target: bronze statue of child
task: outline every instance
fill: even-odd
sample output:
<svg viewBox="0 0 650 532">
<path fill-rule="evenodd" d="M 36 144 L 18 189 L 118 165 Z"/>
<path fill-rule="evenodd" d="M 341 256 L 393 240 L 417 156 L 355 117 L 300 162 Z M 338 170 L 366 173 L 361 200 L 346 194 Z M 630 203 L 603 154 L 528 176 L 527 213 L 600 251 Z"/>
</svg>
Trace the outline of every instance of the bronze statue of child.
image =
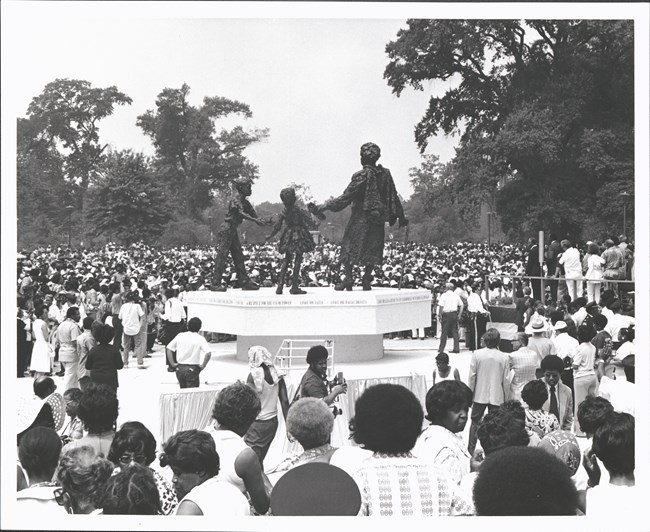
<svg viewBox="0 0 650 532">
<path fill-rule="evenodd" d="M 288 187 L 281 190 L 280 197 L 284 205 L 284 209 L 271 232 L 266 240 L 270 240 L 285 226 L 279 240 L 278 251 L 284 254 L 284 258 L 278 280 L 276 294 L 282 294 L 288 267 L 293 257 L 293 265 L 290 294 L 305 294 L 306 292 L 300 289 L 300 270 L 303 254 L 311 251 L 316 247 L 309 229 L 316 229 L 319 225 L 308 212 L 296 205 L 296 194 L 294 188 Z"/>
</svg>

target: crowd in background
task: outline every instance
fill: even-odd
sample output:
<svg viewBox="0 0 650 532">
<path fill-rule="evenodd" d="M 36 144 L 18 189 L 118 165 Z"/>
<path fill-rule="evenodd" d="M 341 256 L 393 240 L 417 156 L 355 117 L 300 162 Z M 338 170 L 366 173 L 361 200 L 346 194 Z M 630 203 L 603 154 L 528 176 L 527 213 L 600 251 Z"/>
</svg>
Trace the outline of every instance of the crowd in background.
<svg viewBox="0 0 650 532">
<path fill-rule="evenodd" d="M 292 455 L 273 475 L 251 441 L 251 426 L 259 436 L 265 386 L 279 384 L 271 358 L 261 356 L 258 366 L 252 365 L 248 384 L 236 383 L 218 393 L 211 424 L 203 430 L 183 431 L 160 443 L 138 420 L 117 427 L 117 371 L 135 357 L 140 365 L 157 340 L 167 346 L 187 328 L 183 306 L 184 292 L 211 289 L 212 249 L 159 250 L 142 244 L 83 251 L 40 249 L 22 255 L 18 262 L 18 377 L 33 375 L 38 410 L 24 417 L 18 428 L 18 502 L 27 512 L 120 514 L 271 515 L 273 492 L 286 475 L 282 491 L 298 499 L 306 484 L 291 484 L 291 470 L 313 463 L 335 464 L 353 479 L 344 501 L 360 499 L 355 515 L 601 515 L 606 500 L 627 509 L 634 500 L 634 367 L 634 320 L 630 294 L 608 280 L 633 281 L 633 246 L 620 239 L 586 244 L 582 253 L 564 240 L 553 264 L 549 247 L 544 252 L 547 262 L 537 272 L 530 269 L 538 254 L 535 242 L 523 245 L 461 243 L 451 246 L 386 243 L 382 268 L 375 268 L 373 286 L 431 289 L 434 293 L 431 335 L 435 335 L 436 299 L 450 283 L 467 296 L 486 289 L 490 302 L 508 303 L 518 310 L 520 332 L 512 354 L 498 353 L 508 378 L 499 400 L 477 400 L 482 378 L 480 358 L 498 347 L 498 331 L 475 332 L 470 379 L 465 385 L 443 351 L 438 355 L 434 383 L 423 402 L 404 387 L 386 384 L 370 387 L 358 398 L 350 429 L 360 455 L 345 456 L 329 446 L 333 414 L 328 402 L 302 396 L 283 409 L 288 432 L 303 448 L 299 459 Z M 340 280 L 336 245 L 325 242 L 303 260 L 303 286 L 332 286 Z M 248 246 L 245 251 L 250 278 L 262 286 L 275 285 L 280 259 L 272 246 Z M 560 281 L 547 283 L 543 297 L 524 276 L 553 276 L 560 273 Z M 562 271 L 573 248 L 577 251 L 583 275 Z M 60 363 L 65 386 L 60 395 L 52 378 L 56 358 Z M 605 276 L 610 255 L 616 255 L 616 276 Z M 460 438 L 472 411 L 469 447 Z M 576 437 L 590 439 L 582 454 Z M 178 365 L 172 356 L 167 357 L 170 371 Z M 400 486 L 399 477 L 410 486 L 407 494 Z M 589 289 L 589 282 L 599 282 L 598 292 Z M 587 289 L 585 298 L 578 290 L 578 282 Z M 229 283 L 238 286 L 233 272 Z M 277 494 L 277 509 L 284 499 Z"/>
</svg>

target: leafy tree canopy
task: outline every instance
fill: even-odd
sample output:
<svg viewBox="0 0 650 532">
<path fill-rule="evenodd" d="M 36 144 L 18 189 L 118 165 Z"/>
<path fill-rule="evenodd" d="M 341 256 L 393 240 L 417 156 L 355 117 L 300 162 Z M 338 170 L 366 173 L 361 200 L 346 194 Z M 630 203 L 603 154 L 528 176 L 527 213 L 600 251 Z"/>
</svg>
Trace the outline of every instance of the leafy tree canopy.
<svg viewBox="0 0 650 532">
<path fill-rule="evenodd" d="M 210 205 L 212 195 L 216 192 L 226 190 L 229 183 L 240 177 L 255 179 L 259 170 L 244 154 L 244 150 L 253 143 L 263 140 L 269 135 L 266 129 L 245 130 L 240 124 L 230 129 L 223 128 L 217 131 L 217 121 L 231 115 L 237 115 L 247 119 L 253 116 L 247 104 L 221 97 L 205 97 L 201 106 L 192 106 L 187 99 L 191 88 L 185 84 L 179 89 L 165 88 L 157 97 L 155 110 L 149 110 L 138 117 L 137 124 L 151 139 L 156 150 L 158 173 L 178 193 L 179 207 L 194 217 L 198 217 L 200 211 Z"/>
<path fill-rule="evenodd" d="M 633 111 L 633 27 L 631 21 L 581 20 L 411 20 L 386 47 L 389 60 L 384 77 L 398 96 L 408 86 L 422 91 L 427 80 L 450 80 L 451 86 L 442 97 L 432 97 L 422 119 L 415 127 L 415 140 L 423 153 L 430 137 L 438 134 L 459 135 L 461 141 L 448 172 L 448 192 L 467 224 L 475 223 L 482 201 L 495 206 L 505 227 L 519 237 L 544 228 L 562 233 L 593 238 L 608 233 L 619 220 L 623 200 L 617 193 L 634 190 L 633 153 L 634 128 Z"/>
<path fill-rule="evenodd" d="M 133 100 L 114 86 L 106 88 L 93 88 L 89 82 L 81 80 L 57 79 L 44 87 L 43 93 L 32 99 L 28 109 L 28 117 L 40 127 L 40 135 L 43 141 L 61 148 L 66 179 L 79 185 L 83 195 L 94 172 L 101 163 L 106 146 L 100 143 L 98 122 L 112 114 L 116 105 L 130 104 Z"/>
</svg>

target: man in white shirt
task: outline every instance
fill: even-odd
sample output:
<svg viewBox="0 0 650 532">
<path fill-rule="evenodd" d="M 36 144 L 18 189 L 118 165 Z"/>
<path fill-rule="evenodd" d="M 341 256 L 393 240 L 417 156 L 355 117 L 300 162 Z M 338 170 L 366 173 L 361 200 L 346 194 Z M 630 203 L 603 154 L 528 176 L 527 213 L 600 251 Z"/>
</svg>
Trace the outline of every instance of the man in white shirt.
<svg viewBox="0 0 650 532">
<path fill-rule="evenodd" d="M 568 292 L 572 300 L 582 296 L 583 292 L 582 281 L 578 279 L 582 278 L 582 267 L 579 250 L 572 246 L 570 240 L 562 240 L 561 244 L 563 251 L 558 261 L 564 268 L 565 276 Z"/>
<path fill-rule="evenodd" d="M 635 318 L 620 313 L 621 309 L 621 304 L 620 300 L 615 300 L 608 306 L 612 313 L 611 317 L 608 317 L 608 321 L 605 329 L 611 336 L 615 350 L 619 347 L 621 343 L 619 337 L 620 330 L 625 329 L 635 324 Z"/>
<path fill-rule="evenodd" d="M 454 285 L 449 282 L 446 285 L 446 291 L 440 297 L 438 303 L 438 320 L 441 324 L 441 334 L 439 348 L 439 353 L 444 352 L 448 336 L 451 333 L 454 343 L 454 348 L 452 353 L 459 353 L 459 338 L 458 321 L 464 307 L 462 300 L 454 291 Z"/>
<path fill-rule="evenodd" d="M 211 348 L 205 338 L 199 332 L 203 323 L 199 318 L 195 317 L 188 321 L 188 331 L 177 334 L 175 338 L 166 346 L 166 355 L 168 364 L 176 374 L 179 384 L 181 388 L 190 388 L 199 387 L 199 374 L 207 365 L 211 357 Z"/>
<path fill-rule="evenodd" d="M 137 292 L 125 292 L 124 297 L 125 303 L 120 307 L 119 316 L 123 330 L 123 354 L 124 366 L 128 368 L 129 356 L 131 348 L 138 358 L 138 366 L 143 366 L 143 356 L 141 346 L 142 338 L 140 334 L 141 323 L 144 313 L 140 305 L 135 302 Z"/>
<path fill-rule="evenodd" d="M 182 321 L 187 317 L 181 301 L 176 297 L 175 289 L 167 289 L 165 292 L 166 301 L 161 319 L 163 320 L 163 343 L 166 347 L 181 331 Z M 172 372 L 176 370 L 170 365 L 168 357 L 165 358 L 168 366 L 167 371 Z"/>
<path fill-rule="evenodd" d="M 59 360 L 65 372 L 64 377 L 64 392 L 69 389 L 79 387 L 78 378 L 78 364 L 79 360 L 77 350 L 76 339 L 82 332 L 78 324 L 80 317 L 79 309 L 76 307 L 69 307 L 66 313 L 66 318 L 57 329 L 57 338 L 60 346 L 59 351 Z"/>
</svg>

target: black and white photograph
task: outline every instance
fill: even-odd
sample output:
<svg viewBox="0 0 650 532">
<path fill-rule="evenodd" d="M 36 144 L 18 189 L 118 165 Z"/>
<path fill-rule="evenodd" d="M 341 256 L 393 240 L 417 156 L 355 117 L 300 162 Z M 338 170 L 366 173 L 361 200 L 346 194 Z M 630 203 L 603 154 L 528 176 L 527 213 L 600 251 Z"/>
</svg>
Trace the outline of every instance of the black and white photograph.
<svg viewBox="0 0 650 532">
<path fill-rule="evenodd" d="M 650 347 L 649 41 L 650 7 L 647 3 L 213 2 L 2 2 L 2 459 L 0 528 L 28 530 L 265 530 L 397 527 L 478 529 L 520 525 L 532 530 L 647 530 L 646 502 L 650 486 Z"/>
</svg>

